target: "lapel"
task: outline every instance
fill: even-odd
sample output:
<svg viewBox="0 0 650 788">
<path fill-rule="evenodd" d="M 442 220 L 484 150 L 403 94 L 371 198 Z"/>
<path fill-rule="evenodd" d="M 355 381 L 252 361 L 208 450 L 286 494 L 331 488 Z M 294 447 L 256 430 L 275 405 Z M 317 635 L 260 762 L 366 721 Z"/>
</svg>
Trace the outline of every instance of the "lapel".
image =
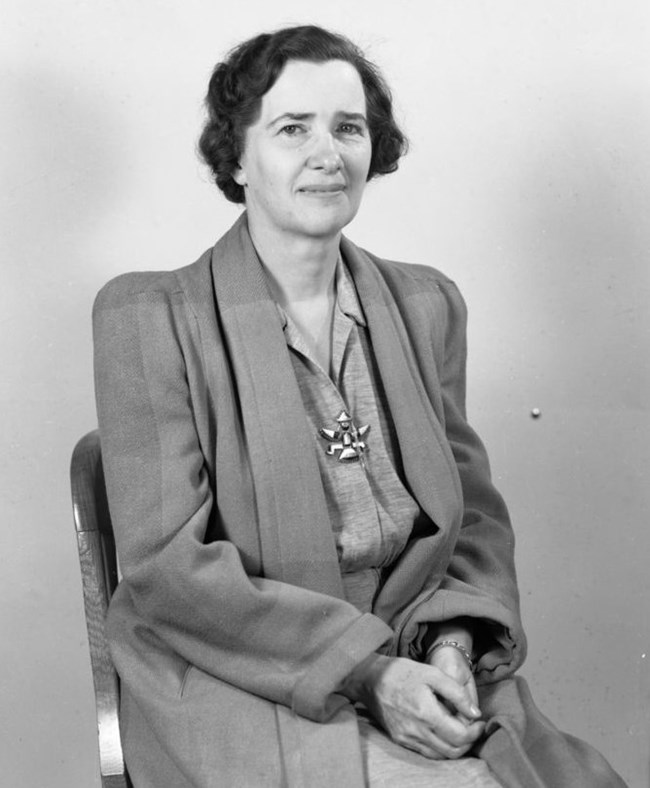
<svg viewBox="0 0 650 788">
<path fill-rule="evenodd" d="M 260 531 L 265 576 L 341 598 L 343 594 L 337 555 L 313 443 L 306 419 L 301 417 L 303 404 L 287 350 L 284 336 L 276 307 L 268 291 L 263 270 L 248 233 L 246 217 L 244 213 L 235 225 L 214 247 L 211 263 L 215 294 L 227 349 L 234 372 L 235 386 L 241 409 L 254 484 Z"/>
<path fill-rule="evenodd" d="M 407 481 L 412 493 L 422 508 L 441 531 L 449 531 L 458 521 L 459 501 L 462 494 L 454 460 L 444 431 L 434 411 L 423 384 L 420 365 L 435 363 L 432 349 L 427 353 L 420 347 L 417 359 L 414 350 L 418 337 L 411 341 L 404 321 L 409 315 L 402 315 L 388 286 L 373 262 L 366 254 L 347 239 L 342 238 L 342 252 L 354 280 L 367 321 L 373 349 L 395 427 Z M 417 308 L 416 301 L 411 299 L 411 308 Z M 419 337 L 420 343 L 427 342 L 427 337 Z"/>
<path fill-rule="evenodd" d="M 260 533 L 265 576 L 342 598 L 343 594 L 336 550 L 308 421 L 300 417 L 303 406 L 275 304 L 270 296 L 263 271 L 249 235 L 245 213 L 213 249 L 211 264 L 214 291 L 241 410 L 253 478 L 259 520 L 265 524 Z M 458 522 L 460 487 L 455 465 L 443 430 L 426 393 L 418 365 L 434 362 L 433 353 L 420 348 L 417 359 L 403 317 L 389 288 L 374 262 L 354 244 L 343 238 L 342 249 L 367 320 L 372 346 L 395 426 L 408 486 L 426 513 L 442 532 L 449 532 Z"/>
</svg>

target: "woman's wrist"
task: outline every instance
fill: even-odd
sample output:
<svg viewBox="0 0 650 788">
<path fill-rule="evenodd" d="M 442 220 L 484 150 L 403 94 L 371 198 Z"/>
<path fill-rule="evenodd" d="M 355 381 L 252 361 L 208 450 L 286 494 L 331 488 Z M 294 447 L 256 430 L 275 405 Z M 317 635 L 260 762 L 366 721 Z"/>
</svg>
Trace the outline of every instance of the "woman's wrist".
<svg viewBox="0 0 650 788">
<path fill-rule="evenodd" d="M 470 672 L 474 672 L 475 666 L 471 653 L 461 642 L 451 639 L 445 639 L 443 640 L 437 641 L 430 647 L 426 653 L 424 661 L 430 663 L 434 654 L 443 649 L 452 649 L 461 655 L 470 671 Z"/>
<path fill-rule="evenodd" d="M 444 642 L 457 644 L 460 650 L 468 653 L 470 662 L 475 659 L 474 650 L 474 628 L 472 620 L 468 618 L 458 618 L 446 622 L 442 622 L 435 626 L 430 624 L 429 637 L 424 640 L 423 645 L 424 659 L 426 660 L 430 654 Z"/>
<path fill-rule="evenodd" d="M 384 664 L 388 657 L 373 652 L 354 668 L 354 669 L 346 678 L 343 682 L 338 692 L 346 697 L 353 702 L 363 701 L 372 687 L 377 673 L 382 670 Z"/>
</svg>

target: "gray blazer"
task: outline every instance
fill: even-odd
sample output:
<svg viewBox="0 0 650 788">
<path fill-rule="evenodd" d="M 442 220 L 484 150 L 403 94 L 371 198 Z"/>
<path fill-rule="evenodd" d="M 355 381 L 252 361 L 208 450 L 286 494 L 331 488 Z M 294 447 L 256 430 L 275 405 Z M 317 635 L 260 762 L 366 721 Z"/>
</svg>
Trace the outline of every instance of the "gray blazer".
<svg viewBox="0 0 650 788">
<path fill-rule="evenodd" d="M 122 680 L 125 754 L 136 786 L 363 786 L 363 777 L 355 713 L 337 688 L 351 669 L 374 650 L 418 658 L 426 625 L 463 615 L 483 620 L 484 649 L 476 671 L 486 707 L 494 710 L 493 732 L 508 729 L 498 719 L 504 708 L 522 714 L 522 685 L 509 680 L 525 656 L 513 559 L 513 536 L 504 502 L 491 484 L 486 452 L 465 418 L 465 306 L 453 282 L 432 268 L 383 261 L 343 240 L 341 250 L 353 278 L 368 324 L 372 346 L 396 429 L 406 483 L 433 524 L 427 532 L 414 534 L 377 594 L 372 614 L 362 614 L 344 600 L 333 537 L 313 446 L 277 314 L 243 215 L 230 231 L 195 263 L 175 271 L 126 274 L 108 283 L 98 294 L 94 310 L 96 396 L 108 493 L 123 577 L 110 606 L 108 626 L 114 660 Z"/>
</svg>

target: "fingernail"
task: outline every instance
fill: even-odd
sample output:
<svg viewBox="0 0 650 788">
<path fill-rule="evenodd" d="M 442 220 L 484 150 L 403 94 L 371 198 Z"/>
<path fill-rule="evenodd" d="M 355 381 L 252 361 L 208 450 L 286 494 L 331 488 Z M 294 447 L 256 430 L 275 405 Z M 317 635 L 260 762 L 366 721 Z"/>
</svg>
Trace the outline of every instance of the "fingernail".
<svg viewBox="0 0 650 788">
<path fill-rule="evenodd" d="M 470 711 L 473 716 L 477 718 L 481 716 L 481 713 L 479 709 L 475 705 L 471 705 L 470 707 Z"/>
</svg>

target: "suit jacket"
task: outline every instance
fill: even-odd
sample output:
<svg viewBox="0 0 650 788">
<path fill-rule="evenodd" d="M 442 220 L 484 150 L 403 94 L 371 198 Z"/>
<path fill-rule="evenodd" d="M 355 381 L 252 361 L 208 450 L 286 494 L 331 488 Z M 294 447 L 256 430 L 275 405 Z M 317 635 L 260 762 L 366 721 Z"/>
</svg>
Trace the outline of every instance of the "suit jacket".
<svg viewBox="0 0 650 788">
<path fill-rule="evenodd" d="M 96 396 L 108 493 L 123 578 L 111 602 L 107 629 L 123 690 L 123 734 L 127 761 L 136 786 L 233 785 L 362 786 L 363 776 L 354 711 L 336 689 L 347 674 L 373 650 L 417 658 L 426 625 L 463 615 L 483 620 L 485 642 L 476 677 L 496 718 L 522 694 L 508 680 L 525 656 L 513 559 L 513 534 L 503 501 L 492 485 L 485 450 L 465 418 L 465 306 L 453 282 L 432 268 L 383 261 L 343 239 L 341 249 L 357 289 L 398 438 L 405 481 L 432 524 L 413 536 L 381 586 L 371 614 L 362 614 L 344 600 L 337 557 L 314 449 L 277 313 L 243 216 L 230 231 L 195 263 L 175 271 L 126 274 L 108 283 L 98 295 L 94 310 Z M 512 737 L 522 741 L 525 733 L 514 724 Z M 509 729 L 503 720 L 492 725 L 495 732 Z"/>
</svg>

